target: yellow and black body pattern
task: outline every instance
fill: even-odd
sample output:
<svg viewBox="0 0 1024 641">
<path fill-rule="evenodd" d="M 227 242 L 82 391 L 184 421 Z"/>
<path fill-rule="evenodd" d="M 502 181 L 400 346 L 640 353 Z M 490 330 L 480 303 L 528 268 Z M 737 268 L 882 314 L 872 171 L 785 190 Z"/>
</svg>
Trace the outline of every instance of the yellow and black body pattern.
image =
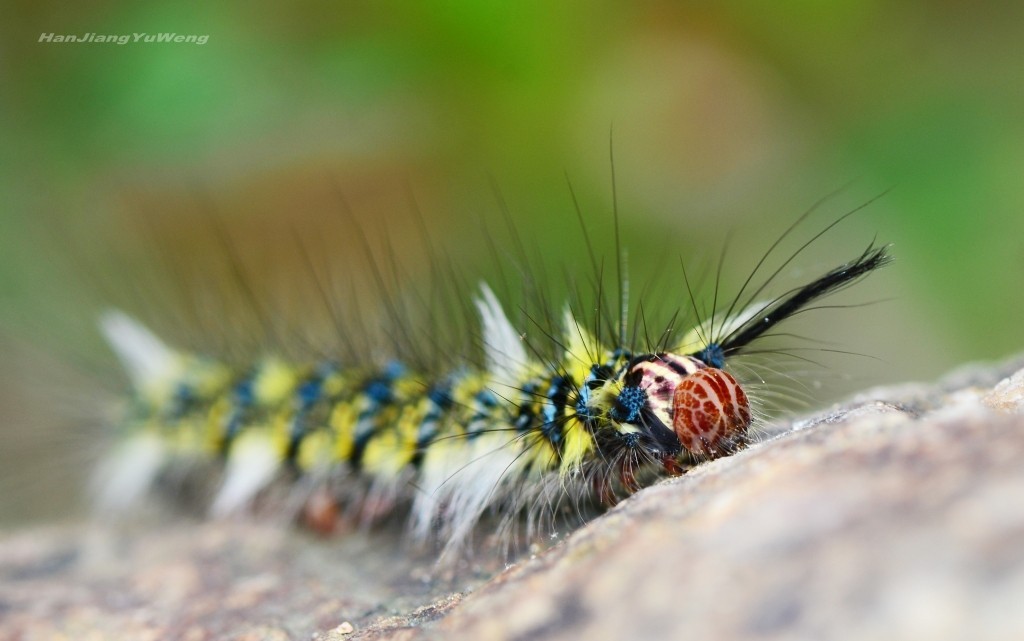
<svg viewBox="0 0 1024 641">
<path fill-rule="evenodd" d="M 486 372 L 461 369 L 432 382 L 396 361 L 379 368 L 346 368 L 336 363 L 294 364 L 269 357 L 240 371 L 206 358 L 181 356 L 180 374 L 148 389 L 138 389 L 124 414 L 125 427 L 155 434 L 175 455 L 229 458 L 237 445 L 256 438 L 271 444 L 281 463 L 300 473 L 313 473 L 338 464 L 369 477 L 396 477 L 406 468 L 422 466 L 432 448 L 499 433 L 523 459 L 522 472 L 577 471 L 613 438 L 634 439 L 638 429 L 612 418 L 630 356 L 626 351 L 605 351 L 601 362 L 587 363 L 571 358 L 553 368 L 528 364 L 528 373 L 512 385 L 494 385 Z M 665 453 L 678 455 L 679 447 L 670 444 Z M 694 359 L 693 369 L 704 366 Z"/>
<path fill-rule="evenodd" d="M 245 509 L 279 477 L 297 477 L 361 521 L 372 520 L 403 502 L 411 503 L 411 528 L 416 538 L 446 540 L 446 551 L 458 551 L 486 512 L 497 512 L 506 521 L 525 511 L 531 524 L 540 512 L 592 498 L 607 505 L 665 473 L 678 474 L 699 461 L 732 453 L 746 444 L 753 413 L 745 391 L 725 364 L 772 327 L 819 298 L 858 279 L 890 260 L 884 248 L 869 247 L 860 257 L 779 298 L 707 320 L 666 350 L 640 351 L 604 345 L 567 314 L 561 338 L 545 335 L 559 348 L 557 358 L 543 358 L 510 323 L 493 292 L 485 287 L 476 305 L 480 315 L 484 364 L 428 374 L 395 360 L 375 366 L 326 361 L 297 364 L 270 355 L 242 368 L 170 348 L 136 321 L 117 311 L 106 314 L 100 325 L 131 378 L 134 390 L 120 420 L 130 446 L 114 457 L 102 490 L 104 504 L 122 506 L 142 495 L 174 461 L 223 461 L 223 476 L 210 510 L 220 515 Z"/>
</svg>

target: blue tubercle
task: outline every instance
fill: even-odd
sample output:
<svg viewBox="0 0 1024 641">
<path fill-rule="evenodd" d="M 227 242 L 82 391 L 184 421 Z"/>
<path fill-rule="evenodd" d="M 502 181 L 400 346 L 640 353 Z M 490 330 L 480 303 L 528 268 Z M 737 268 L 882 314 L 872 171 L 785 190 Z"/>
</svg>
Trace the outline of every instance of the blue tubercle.
<svg viewBox="0 0 1024 641">
<path fill-rule="evenodd" d="M 390 360 L 385 366 L 383 372 L 383 377 L 392 381 L 399 378 L 407 373 L 407 369 L 405 365 L 399 361 L 395 360 Z"/>
<path fill-rule="evenodd" d="M 619 393 L 611 410 L 610 414 L 613 420 L 620 422 L 634 423 L 639 420 L 640 413 L 647 401 L 647 394 L 641 387 L 627 386 Z"/>
<path fill-rule="evenodd" d="M 722 347 L 717 343 L 710 343 L 708 346 L 696 354 L 697 358 L 704 362 L 707 366 L 719 369 L 723 368 L 725 364 L 725 353 Z"/>
<path fill-rule="evenodd" d="M 383 405 L 390 402 L 392 397 L 391 380 L 386 380 L 377 379 L 369 382 L 366 386 L 364 392 L 374 403 Z"/>
<path fill-rule="evenodd" d="M 322 379 L 316 378 L 305 381 L 299 386 L 297 393 L 299 404 L 301 409 L 306 409 L 320 399 L 323 383 Z"/>
<path fill-rule="evenodd" d="M 233 391 L 235 402 L 238 406 L 247 407 L 254 403 L 254 380 L 252 376 L 248 376 L 236 384 Z"/>
</svg>

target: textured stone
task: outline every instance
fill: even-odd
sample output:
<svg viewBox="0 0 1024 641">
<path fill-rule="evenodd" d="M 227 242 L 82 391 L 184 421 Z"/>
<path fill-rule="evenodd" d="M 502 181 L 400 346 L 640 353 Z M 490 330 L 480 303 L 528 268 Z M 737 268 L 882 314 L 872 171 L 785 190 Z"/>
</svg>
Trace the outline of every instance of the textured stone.
<svg viewBox="0 0 1024 641">
<path fill-rule="evenodd" d="M 966 368 L 935 385 L 911 385 L 867 391 L 825 412 L 769 428 L 770 439 L 645 490 L 555 545 L 484 582 L 494 568 L 466 566 L 446 581 L 427 580 L 431 569 L 387 533 L 325 541 L 262 524 L 193 523 L 120 532 L 98 524 L 6 533 L 0 547 L 0 639 L 311 639 L 346 641 L 358 639 L 629 639 L 636 638 L 795 639 L 1024 639 L 1024 389 L 1024 374 L 1018 361 L 1005 366 Z"/>
</svg>

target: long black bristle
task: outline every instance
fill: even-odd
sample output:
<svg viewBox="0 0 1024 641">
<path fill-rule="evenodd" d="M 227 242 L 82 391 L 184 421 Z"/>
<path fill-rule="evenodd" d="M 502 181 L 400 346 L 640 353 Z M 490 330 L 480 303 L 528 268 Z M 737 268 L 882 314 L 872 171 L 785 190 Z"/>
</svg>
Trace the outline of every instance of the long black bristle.
<svg viewBox="0 0 1024 641">
<path fill-rule="evenodd" d="M 830 294 L 891 262 L 892 258 L 888 252 L 889 246 L 876 247 L 872 244 L 856 259 L 835 268 L 808 284 L 798 289 L 791 294 L 766 305 L 759 313 L 720 341 L 719 345 L 725 355 L 733 355 L 738 353 L 777 324 L 796 313 L 812 302 Z"/>
</svg>

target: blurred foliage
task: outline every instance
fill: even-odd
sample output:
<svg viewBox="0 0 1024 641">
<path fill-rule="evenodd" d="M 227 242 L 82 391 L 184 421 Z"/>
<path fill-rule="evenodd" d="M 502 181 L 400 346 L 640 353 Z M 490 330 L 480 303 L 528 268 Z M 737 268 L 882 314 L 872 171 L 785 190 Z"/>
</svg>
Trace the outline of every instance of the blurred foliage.
<svg viewBox="0 0 1024 641">
<path fill-rule="evenodd" d="M 154 256 L 151 244 L 140 250 L 124 229 L 147 229 L 184 263 L 204 247 L 209 209 L 270 245 L 282 243 L 278 228 L 254 222 L 273 218 L 313 225 L 339 214 L 341 192 L 359 219 L 400 252 L 416 241 L 413 198 L 436 236 L 472 278 L 491 269 L 479 228 L 501 220 L 491 181 L 499 186 L 518 225 L 539 254 L 590 269 L 573 238 L 579 235 L 563 173 L 569 173 L 597 246 L 611 259 L 609 132 L 613 129 L 619 207 L 633 269 L 679 279 L 677 254 L 713 263 L 726 236 L 733 234 L 725 282 L 740 283 L 766 246 L 807 206 L 841 185 L 851 183 L 804 234 L 891 187 L 891 192 L 816 244 L 815 270 L 859 252 L 873 236 L 896 243 L 897 264 L 859 293 L 862 300 L 893 298 L 883 304 L 828 317 L 832 339 L 885 361 L 851 366 L 879 381 L 934 376 L 957 362 L 1019 352 L 1024 260 L 1024 120 L 1024 61 L 1019 54 L 1024 8 L 1017 3 L 883 2 L 499 2 L 480 0 L 424 2 L 87 3 L 14 0 L 0 28 L 0 167 L 0 297 L 7 332 L 66 343 L 94 340 L 67 328 L 92 322 L 70 295 L 85 286 L 66 245 L 105 258 L 111 271 L 134 272 Z M 45 34 L 167 32 L 210 35 L 207 44 L 38 43 Z M 352 253 L 344 235 L 322 240 L 324 255 Z"/>
</svg>

